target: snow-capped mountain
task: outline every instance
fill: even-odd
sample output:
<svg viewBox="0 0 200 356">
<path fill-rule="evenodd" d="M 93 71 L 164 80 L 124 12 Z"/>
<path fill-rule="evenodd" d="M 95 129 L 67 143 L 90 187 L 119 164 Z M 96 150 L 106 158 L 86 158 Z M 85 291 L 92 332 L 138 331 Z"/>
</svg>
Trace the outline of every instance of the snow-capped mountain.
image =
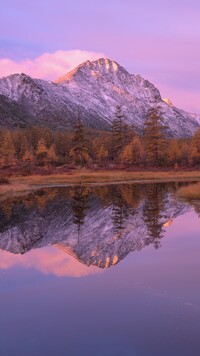
<svg viewBox="0 0 200 356">
<path fill-rule="evenodd" d="M 127 123 L 133 124 L 139 132 L 142 130 L 147 111 L 151 106 L 159 106 L 163 116 L 165 125 L 168 127 L 168 135 L 178 137 L 186 137 L 192 135 L 199 125 L 199 117 L 188 113 L 173 106 L 170 102 L 162 100 L 159 90 L 147 80 L 143 79 L 140 75 L 129 74 L 124 68 L 114 61 L 103 58 L 93 62 L 87 61 L 80 65 L 72 71 L 54 82 L 50 82 L 38 79 L 34 79 L 24 74 L 16 74 L 0 79 L 0 93 L 17 104 L 20 112 L 25 113 L 28 123 L 37 124 L 56 129 L 65 128 L 70 129 L 77 118 L 79 109 L 83 121 L 88 127 L 100 129 L 109 129 L 115 114 L 116 106 L 121 105 Z M 1 126 L 20 126 L 24 124 L 19 114 L 15 123 L 9 120 L 0 106 L 0 122 Z"/>
</svg>

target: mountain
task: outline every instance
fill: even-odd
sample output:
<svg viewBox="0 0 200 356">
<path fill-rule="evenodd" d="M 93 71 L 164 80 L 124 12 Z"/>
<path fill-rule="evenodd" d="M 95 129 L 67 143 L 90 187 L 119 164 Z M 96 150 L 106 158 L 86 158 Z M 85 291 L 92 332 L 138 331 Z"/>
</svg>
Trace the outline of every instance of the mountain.
<svg viewBox="0 0 200 356">
<path fill-rule="evenodd" d="M 150 184 L 146 186 L 140 185 L 127 185 L 96 187 L 91 187 L 89 192 L 87 187 L 82 186 L 58 189 L 42 190 L 28 196 L 0 203 L 0 249 L 9 251 L 14 254 L 23 254 L 33 249 L 56 244 L 65 253 L 72 255 L 86 266 L 93 265 L 103 268 L 109 267 L 121 261 L 132 251 L 139 251 L 151 244 L 157 248 L 161 245 L 165 227 L 171 224 L 172 220 L 188 211 L 190 207 L 186 204 L 178 201 L 170 185 L 159 184 L 161 185 Z"/>
<path fill-rule="evenodd" d="M 199 116 L 188 113 L 173 106 L 171 102 L 162 100 L 159 90 L 147 80 L 143 79 L 140 75 L 129 74 L 124 68 L 114 61 L 104 58 L 92 62 L 88 61 L 80 65 L 72 71 L 54 82 L 46 81 L 38 79 L 34 79 L 24 74 L 16 74 L 0 79 L 0 94 L 4 96 L 16 104 L 19 108 L 15 112 L 19 112 L 15 120 L 12 112 L 8 115 L 10 106 L 8 101 L 7 108 L 7 114 L 0 107 L 0 125 L 5 127 L 22 126 L 30 123 L 49 127 L 53 129 L 71 129 L 77 118 L 79 107 L 82 120 L 86 126 L 97 129 L 109 129 L 115 114 L 116 106 L 121 105 L 127 123 L 133 124 L 138 132 L 142 131 L 145 118 L 148 109 L 153 106 L 159 106 L 163 116 L 165 124 L 168 128 L 167 132 L 168 136 L 181 137 L 187 137 L 193 134 L 197 127 L 199 127 Z M 26 122 L 23 120 L 26 116 Z M 19 113 L 23 113 L 22 117 Z"/>
<path fill-rule="evenodd" d="M 11 100 L 11 99 L 5 96 L 0 94 L 0 127 L 2 127 L 6 124 L 7 127 L 14 127 L 18 126 L 18 122 L 20 123 L 20 127 L 26 127 L 26 126 L 31 124 L 31 120 L 28 120 L 26 114 L 23 110 L 20 104 L 18 104 L 15 100 Z"/>
</svg>

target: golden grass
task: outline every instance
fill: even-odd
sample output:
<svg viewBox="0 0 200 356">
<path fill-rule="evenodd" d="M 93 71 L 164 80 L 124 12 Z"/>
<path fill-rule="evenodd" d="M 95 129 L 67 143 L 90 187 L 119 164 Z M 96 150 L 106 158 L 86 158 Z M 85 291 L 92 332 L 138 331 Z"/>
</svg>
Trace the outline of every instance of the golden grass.
<svg viewBox="0 0 200 356">
<path fill-rule="evenodd" d="M 71 172 L 59 174 L 43 175 L 33 175 L 29 176 L 13 177 L 9 178 L 10 184 L 4 185 L 0 185 L 0 196 L 9 194 L 14 194 L 20 192 L 25 192 L 45 186 L 63 185 L 86 184 L 100 184 L 126 182 L 136 182 L 140 183 L 151 182 L 162 182 L 185 181 L 200 181 L 200 171 L 193 171 L 185 172 L 181 171 L 177 172 L 171 171 L 139 171 L 135 172 L 119 171 L 94 171 L 87 169 L 78 169 Z"/>
<path fill-rule="evenodd" d="M 196 200 L 200 199 L 200 183 L 194 183 L 196 184 L 192 184 L 186 187 L 182 187 L 177 191 L 177 195 L 181 198 L 187 200 Z"/>
<path fill-rule="evenodd" d="M 72 172 L 59 174 L 45 175 L 41 176 L 39 175 L 35 175 L 22 177 L 10 178 L 11 183 L 25 184 L 29 186 L 35 185 L 52 184 L 75 184 L 84 183 L 86 184 L 97 183 L 126 182 L 131 181 L 178 181 L 176 180 L 189 181 L 200 180 L 200 171 L 180 172 L 169 171 L 165 172 L 161 171 L 147 171 L 130 172 L 124 171 L 94 171 L 86 169 L 80 169 Z"/>
</svg>

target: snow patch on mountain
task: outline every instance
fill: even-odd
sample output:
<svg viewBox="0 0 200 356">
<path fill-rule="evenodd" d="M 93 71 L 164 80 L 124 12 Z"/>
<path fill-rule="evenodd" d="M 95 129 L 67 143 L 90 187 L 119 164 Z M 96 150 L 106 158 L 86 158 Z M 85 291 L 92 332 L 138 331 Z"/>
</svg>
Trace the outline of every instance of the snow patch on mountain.
<svg viewBox="0 0 200 356">
<path fill-rule="evenodd" d="M 0 79 L 0 93 L 10 99 L 15 101 L 32 121 L 33 124 L 39 123 L 44 126 L 48 126 L 55 129 L 71 128 L 77 117 L 79 109 L 84 123 L 89 127 L 100 129 L 109 129 L 115 114 L 116 106 L 121 105 L 127 123 L 135 126 L 137 132 L 142 132 L 147 110 L 153 106 L 159 106 L 164 120 L 164 124 L 168 127 L 167 132 L 168 136 L 181 137 L 186 137 L 191 136 L 199 125 L 200 117 L 188 113 L 173 106 L 171 102 L 162 99 L 159 91 L 152 83 L 138 75 L 129 74 L 126 70 L 116 62 L 106 58 L 101 58 L 95 61 L 86 61 L 73 70 L 54 82 L 50 82 L 38 79 L 34 79 L 24 74 L 16 74 Z M 0 110 L 0 118 L 2 114 Z"/>
</svg>

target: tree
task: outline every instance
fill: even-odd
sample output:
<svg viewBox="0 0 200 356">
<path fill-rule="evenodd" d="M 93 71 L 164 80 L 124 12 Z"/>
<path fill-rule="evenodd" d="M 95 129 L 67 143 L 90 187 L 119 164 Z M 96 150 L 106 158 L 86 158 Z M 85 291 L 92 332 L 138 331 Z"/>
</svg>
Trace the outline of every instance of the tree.
<svg viewBox="0 0 200 356">
<path fill-rule="evenodd" d="M 15 162 L 15 150 L 13 142 L 13 138 L 11 132 L 12 131 L 6 130 L 3 135 L 2 138 L 0 148 L 0 155 L 1 163 L 5 166 L 12 166 Z"/>
<path fill-rule="evenodd" d="M 55 143 L 54 145 L 53 143 L 47 151 L 47 160 L 50 165 L 55 165 L 58 161 L 58 156 L 57 158 Z"/>
<path fill-rule="evenodd" d="M 53 142 L 53 136 L 51 131 L 47 128 L 44 132 L 43 135 L 44 140 L 47 148 L 49 149 L 51 146 Z"/>
<path fill-rule="evenodd" d="M 106 162 L 105 161 L 108 157 L 108 150 L 102 145 L 96 155 L 98 161 L 102 162 Z"/>
<path fill-rule="evenodd" d="M 91 154 L 90 152 L 91 157 L 94 161 L 96 160 L 102 162 L 108 161 L 110 158 L 109 153 L 110 149 L 110 145 L 111 139 L 110 141 L 111 136 L 110 132 L 108 132 L 102 131 L 98 132 L 98 136 L 92 139 L 91 145 Z"/>
<path fill-rule="evenodd" d="M 188 156 L 189 165 L 193 166 L 194 165 L 198 164 L 199 162 L 200 157 L 199 154 L 198 149 L 195 145 L 191 144 L 191 146 L 189 150 L 189 158 Z"/>
<path fill-rule="evenodd" d="M 179 161 L 180 157 L 180 150 L 179 145 L 177 141 L 178 140 L 171 139 L 173 140 L 169 140 L 168 144 L 167 155 L 167 163 L 171 165 L 174 165 L 180 163 Z"/>
<path fill-rule="evenodd" d="M 133 162 L 133 153 L 134 149 L 132 141 L 130 144 L 129 142 L 129 144 L 125 146 L 120 155 L 120 161 L 129 165 L 131 165 Z"/>
<path fill-rule="evenodd" d="M 24 162 L 23 169 L 23 173 L 27 175 L 31 173 L 31 168 L 33 164 L 35 161 L 35 159 L 31 149 L 27 149 L 25 152 L 23 157 L 22 158 L 23 164 Z"/>
<path fill-rule="evenodd" d="M 38 142 L 36 152 L 37 161 L 39 166 L 44 166 L 47 160 L 47 149 L 44 139 L 40 139 Z"/>
<path fill-rule="evenodd" d="M 187 144 L 186 142 L 182 144 L 180 151 L 180 159 L 182 164 L 186 166 L 188 165 L 189 159 L 189 147 L 188 142 Z"/>
<path fill-rule="evenodd" d="M 158 107 L 154 107 L 150 109 L 149 110 L 147 114 L 147 118 L 144 124 L 144 138 L 146 158 L 146 161 L 148 165 L 158 166 L 164 164 L 166 145 L 166 140 L 163 132 L 166 127 L 163 124 L 163 120 L 159 112 L 159 108 Z"/>
<path fill-rule="evenodd" d="M 71 147 L 71 134 L 70 134 L 66 132 L 60 132 L 56 131 L 54 134 L 54 138 L 53 139 L 56 149 L 56 153 L 58 157 L 58 161 L 62 164 L 66 162 L 70 162 L 70 155 L 69 155 Z"/>
<path fill-rule="evenodd" d="M 144 154 L 143 146 L 139 137 L 135 136 L 130 143 L 127 144 L 122 151 L 120 155 L 120 160 L 125 163 L 131 165 L 138 165 L 142 163 Z"/>
<path fill-rule="evenodd" d="M 112 135 L 111 140 L 110 155 L 112 160 L 117 161 L 119 158 L 121 152 L 125 144 L 127 144 L 130 139 L 130 134 L 128 126 L 124 121 L 125 118 L 123 113 L 122 110 L 121 106 L 117 106 L 116 108 L 115 117 L 112 122 Z"/>
<path fill-rule="evenodd" d="M 83 123 L 82 123 L 79 115 L 78 114 L 78 119 L 74 126 L 74 135 L 72 139 L 72 148 L 70 151 L 70 156 L 76 164 L 79 164 L 84 165 L 90 159 L 89 154 L 89 147 L 86 137 Z"/>
<path fill-rule="evenodd" d="M 42 129 L 36 126 L 32 126 L 28 131 L 27 129 L 27 138 L 28 142 L 33 148 L 35 150 L 37 149 L 37 145 L 39 140 L 41 139 L 42 135 Z"/>
<path fill-rule="evenodd" d="M 198 128 L 194 134 L 192 138 L 189 153 L 189 162 L 191 165 L 195 165 L 200 164 L 200 128 Z"/>
<path fill-rule="evenodd" d="M 26 135 L 26 132 L 19 129 L 15 130 L 17 131 L 13 131 L 12 137 L 13 135 L 13 141 L 15 152 L 15 157 L 20 161 L 21 161 L 25 153 L 28 148 L 28 143 Z"/>
</svg>

